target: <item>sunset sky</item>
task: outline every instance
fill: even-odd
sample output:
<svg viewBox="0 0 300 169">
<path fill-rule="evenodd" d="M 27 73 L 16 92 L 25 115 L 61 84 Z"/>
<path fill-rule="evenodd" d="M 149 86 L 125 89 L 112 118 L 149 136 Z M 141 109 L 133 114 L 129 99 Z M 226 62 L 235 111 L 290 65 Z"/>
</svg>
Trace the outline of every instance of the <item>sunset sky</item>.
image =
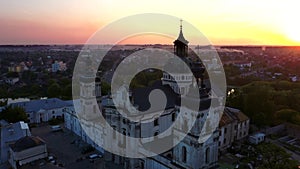
<svg viewBox="0 0 300 169">
<path fill-rule="evenodd" d="M 187 22 L 194 25 L 198 29 L 211 41 L 213 45 L 300 45 L 300 12 L 299 8 L 300 4 L 299 0 L 195 0 L 191 1 L 177 0 L 153 0 L 149 1 L 135 0 L 45 0 L 26 0 L 18 1 L 14 0 L 10 1 L 1 0 L 0 15 L 1 28 L 0 29 L 0 44 L 81 44 L 86 42 L 90 36 L 100 28 L 112 22 L 125 16 L 142 13 L 159 13 L 171 15 L 182 19 Z M 148 43 L 162 43 L 154 38 Z M 144 43 L 142 38 L 136 43 Z"/>
</svg>

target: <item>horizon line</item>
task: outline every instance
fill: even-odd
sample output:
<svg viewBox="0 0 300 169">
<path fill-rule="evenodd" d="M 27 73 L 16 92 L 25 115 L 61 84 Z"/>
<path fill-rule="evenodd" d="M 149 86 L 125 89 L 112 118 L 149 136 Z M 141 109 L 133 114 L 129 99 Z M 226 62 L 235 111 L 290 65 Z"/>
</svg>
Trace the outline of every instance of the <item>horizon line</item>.
<svg viewBox="0 0 300 169">
<path fill-rule="evenodd" d="M 158 44 L 160 43 L 154 44 L 93 44 L 75 43 L 48 43 L 50 44 L 44 43 L 39 44 L 35 43 L 31 43 L 33 44 L 0 44 L 0 47 L 7 46 L 62 46 L 71 45 L 75 46 L 94 45 L 99 45 L 106 46 L 104 45 L 117 46 L 153 46 L 157 45 L 168 46 L 173 46 L 173 44 Z M 300 45 L 273 45 L 255 44 L 246 44 L 248 45 L 242 44 L 229 44 L 215 45 L 211 44 L 203 45 L 198 45 L 192 44 L 188 46 L 213 46 L 220 47 L 225 46 L 232 47 L 230 46 L 249 47 L 300 47 Z"/>
</svg>

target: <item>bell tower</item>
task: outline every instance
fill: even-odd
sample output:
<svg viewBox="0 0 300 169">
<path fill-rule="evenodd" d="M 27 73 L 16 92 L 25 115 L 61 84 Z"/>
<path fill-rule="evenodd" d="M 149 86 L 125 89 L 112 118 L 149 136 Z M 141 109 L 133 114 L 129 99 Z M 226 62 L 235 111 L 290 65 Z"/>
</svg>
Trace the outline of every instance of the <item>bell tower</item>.
<svg viewBox="0 0 300 169">
<path fill-rule="evenodd" d="M 170 70 L 175 71 L 172 76 L 165 72 L 163 73 L 162 82 L 163 85 L 168 85 L 172 88 L 174 92 L 178 94 L 185 95 L 188 93 L 190 85 L 191 84 L 193 83 L 193 75 L 186 70 L 182 67 L 182 63 L 178 63 L 178 61 L 172 61 L 170 58 L 170 64 L 168 64 L 176 67 L 176 68 Z M 180 20 L 180 30 L 178 38 L 173 42 L 174 44 L 174 56 L 175 54 L 177 58 L 178 57 L 189 66 L 190 65 L 188 57 L 188 44 L 189 42 L 184 38 L 182 28 L 182 20 Z"/>
<path fill-rule="evenodd" d="M 180 30 L 178 38 L 173 42 L 174 44 L 174 54 L 178 56 L 183 58 L 188 56 L 188 44 L 189 42 L 184 38 L 182 28 L 182 20 L 180 20 Z"/>
</svg>

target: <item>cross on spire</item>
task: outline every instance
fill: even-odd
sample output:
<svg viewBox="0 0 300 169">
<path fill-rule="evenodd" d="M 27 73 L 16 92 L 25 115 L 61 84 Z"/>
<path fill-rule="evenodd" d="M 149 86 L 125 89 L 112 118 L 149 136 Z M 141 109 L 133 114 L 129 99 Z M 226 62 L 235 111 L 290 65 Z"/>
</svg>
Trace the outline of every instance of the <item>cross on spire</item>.
<svg viewBox="0 0 300 169">
<path fill-rule="evenodd" d="M 180 30 L 182 30 L 182 21 L 184 20 L 180 19 Z"/>
</svg>

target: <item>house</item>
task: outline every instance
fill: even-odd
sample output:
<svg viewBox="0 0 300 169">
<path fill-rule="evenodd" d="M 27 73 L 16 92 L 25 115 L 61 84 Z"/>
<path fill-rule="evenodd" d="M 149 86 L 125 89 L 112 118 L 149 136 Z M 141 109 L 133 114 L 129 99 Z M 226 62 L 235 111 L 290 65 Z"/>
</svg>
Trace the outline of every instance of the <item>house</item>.
<svg viewBox="0 0 300 169">
<path fill-rule="evenodd" d="M 37 123 L 46 122 L 54 118 L 64 118 L 64 114 L 66 110 L 70 105 L 70 104 L 57 98 L 51 98 L 49 99 L 34 100 L 28 101 L 15 103 L 9 104 L 13 107 L 19 107 L 23 108 L 26 112 L 30 123 Z"/>
<path fill-rule="evenodd" d="M 27 136 L 22 138 L 21 138 L 14 143 L 9 146 L 9 162 L 14 169 L 17 169 L 18 167 L 37 160 L 45 158 L 48 156 L 46 144 L 45 143 L 41 138 L 33 136 Z"/>
<path fill-rule="evenodd" d="M 240 140 L 248 136 L 250 119 L 243 113 L 239 110 L 234 108 L 226 107 L 222 115 L 219 125 L 219 151 L 221 152 L 225 150 L 231 146 L 234 141 Z"/>
<path fill-rule="evenodd" d="M 8 158 L 9 145 L 14 143 L 19 139 L 26 136 L 31 136 L 31 133 L 29 129 L 28 124 L 22 121 L 12 124 L 10 124 L 2 122 L 1 129 L 1 140 L 0 138 L 1 144 L 1 160 L 0 162 L 3 163 L 7 162 Z"/>
<path fill-rule="evenodd" d="M 19 78 L 17 77 L 11 77 L 13 78 L 9 78 L 5 79 L 5 83 L 10 84 L 8 85 L 13 85 L 17 83 L 19 80 Z"/>
<path fill-rule="evenodd" d="M 252 144 L 256 144 L 256 145 L 264 141 L 265 139 L 265 134 L 263 133 L 256 133 L 256 134 L 249 136 L 248 141 Z"/>
<path fill-rule="evenodd" d="M 237 61 L 233 63 L 233 65 L 240 68 L 241 69 L 247 68 L 251 68 L 252 64 L 251 62 L 247 61 Z"/>
</svg>

